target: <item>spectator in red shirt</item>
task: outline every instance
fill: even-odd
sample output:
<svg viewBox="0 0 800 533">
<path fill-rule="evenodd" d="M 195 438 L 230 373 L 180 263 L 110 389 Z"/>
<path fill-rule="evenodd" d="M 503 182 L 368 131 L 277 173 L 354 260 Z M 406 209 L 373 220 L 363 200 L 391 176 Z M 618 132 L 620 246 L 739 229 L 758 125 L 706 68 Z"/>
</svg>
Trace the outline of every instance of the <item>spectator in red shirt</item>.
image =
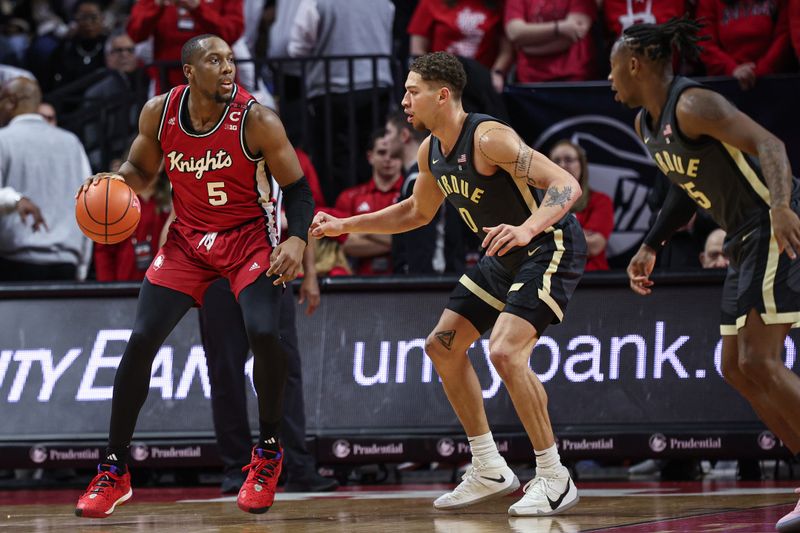
<svg viewBox="0 0 800 533">
<path fill-rule="evenodd" d="M 614 213 L 613 202 L 608 195 L 591 189 L 589 185 L 588 163 L 585 151 L 579 146 L 568 140 L 564 139 L 557 142 L 551 150 L 549 156 L 551 160 L 569 172 L 580 182 L 583 193 L 573 206 L 572 211 L 578 219 L 583 229 L 586 240 L 588 257 L 585 270 L 589 271 L 610 270 L 606 255 L 607 244 L 614 227 Z"/>
<path fill-rule="evenodd" d="M 98 281 L 141 281 L 158 249 L 162 229 L 170 215 L 169 183 L 163 175 L 139 196 L 141 208 L 141 218 L 136 230 L 132 236 L 122 242 L 111 245 L 95 244 L 94 251 L 95 273 Z"/>
<path fill-rule="evenodd" d="M 796 59 L 800 59 L 800 0 L 789 0 L 789 18 L 790 36 L 794 50 L 795 56 Z"/>
<path fill-rule="evenodd" d="M 623 30 L 634 24 L 647 23 L 658 24 L 663 23 L 674 17 L 681 17 L 687 10 L 686 0 L 602 0 L 602 11 L 606 32 L 606 41 L 612 42 L 619 38 Z"/>
<path fill-rule="evenodd" d="M 410 53 L 414 56 L 419 56 L 429 52 L 444 51 L 458 56 L 474 59 L 491 71 L 493 85 L 498 92 L 502 91 L 505 76 L 513 60 L 513 50 L 503 31 L 503 0 L 420 0 L 415 10 L 408 27 L 410 38 Z"/>
<path fill-rule="evenodd" d="M 517 81 L 522 83 L 556 81 L 580 81 L 593 79 L 596 72 L 595 48 L 590 29 L 597 17 L 596 0 L 506 0 L 505 13 L 505 28 L 507 37 L 517 49 Z"/>
<path fill-rule="evenodd" d="M 166 71 L 166 86 L 155 67 L 149 74 L 156 82 L 156 94 L 162 93 L 177 85 L 186 83 L 180 64 L 182 45 L 192 37 L 208 33 L 218 35 L 231 46 L 244 32 L 243 0 L 140 0 L 133 6 L 127 26 L 127 33 L 137 44 L 153 36 L 153 53 L 155 61 L 175 61 L 177 66 Z"/>
<path fill-rule="evenodd" d="M 391 152 L 389 143 L 385 137 L 385 132 L 382 128 L 371 135 L 367 157 L 372 169 L 372 176 L 368 182 L 343 190 L 337 199 L 333 213 L 337 216 L 350 216 L 377 211 L 395 203 L 401 191 L 403 181 L 402 176 L 402 160 Z M 355 275 L 372 275 L 389 274 L 393 272 L 391 257 L 391 235 L 375 234 L 353 234 L 346 237 L 343 246 L 345 254 L 355 262 Z"/>
<path fill-rule="evenodd" d="M 701 57 L 708 75 L 734 76 L 743 90 L 750 90 L 760 76 L 788 71 L 792 64 L 792 54 L 789 33 L 788 0 L 698 0 L 696 17 L 705 19 L 706 23 L 702 33 L 711 39 L 704 42 Z"/>
</svg>

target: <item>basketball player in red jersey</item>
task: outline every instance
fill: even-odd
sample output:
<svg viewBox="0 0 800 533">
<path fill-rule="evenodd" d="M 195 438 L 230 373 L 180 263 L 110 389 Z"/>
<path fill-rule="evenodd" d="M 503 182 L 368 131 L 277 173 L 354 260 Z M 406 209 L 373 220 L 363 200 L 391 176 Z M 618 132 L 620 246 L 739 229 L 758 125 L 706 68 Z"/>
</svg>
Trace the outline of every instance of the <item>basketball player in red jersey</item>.
<svg viewBox="0 0 800 533">
<path fill-rule="evenodd" d="M 126 463 L 136 420 L 148 393 L 151 368 L 157 350 L 184 314 L 193 306 L 201 304 L 206 287 L 221 276 L 227 278 L 240 304 L 254 360 L 253 379 L 259 402 L 260 439 L 253 450 L 249 474 L 238 496 L 238 506 L 245 511 L 262 514 L 271 507 L 282 464 L 282 450 L 277 439 L 288 359 L 279 344 L 278 315 L 282 284 L 297 277 L 313 212 L 312 194 L 279 118 L 234 83 L 235 68 L 231 48 L 217 36 L 201 35 L 188 40 L 182 50 L 183 71 L 189 82 L 149 101 L 141 112 L 138 135 L 131 146 L 129 157 L 117 174 L 102 173 L 91 177 L 82 185 L 84 190 L 103 179 L 122 179 L 138 193 L 156 178 L 162 158 L 172 185 L 175 217 L 166 241 L 149 268 L 141 288 L 133 330 L 115 377 L 108 448 L 97 474 L 75 507 L 77 516 L 99 518 L 107 516 L 131 497 L 130 476 Z M 270 246 L 269 229 L 256 184 L 256 168 L 265 163 L 283 190 L 289 237 L 274 249 Z"/>
</svg>

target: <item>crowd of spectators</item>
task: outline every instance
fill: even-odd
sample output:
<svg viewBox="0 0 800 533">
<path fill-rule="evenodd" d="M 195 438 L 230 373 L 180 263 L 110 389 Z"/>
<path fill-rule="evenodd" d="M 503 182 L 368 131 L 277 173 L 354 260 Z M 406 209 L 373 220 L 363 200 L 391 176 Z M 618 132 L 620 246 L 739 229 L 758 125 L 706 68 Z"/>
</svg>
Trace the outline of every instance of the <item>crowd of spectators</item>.
<svg viewBox="0 0 800 533">
<path fill-rule="evenodd" d="M 316 204 L 349 214 L 373 210 L 410 195 L 416 175 L 416 149 L 422 137 L 404 122 L 395 99 L 408 57 L 439 50 L 458 54 L 469 74 L 464 107 L 508 119 L 501 94 L 509 83 L 601 80 L 607 69 L 608 48 L 626 27 L 636 23 L 661 22 L 688 12 L 706 21 L 701 64 L 681 66 L 685 74 L 729 76 L 737 81 L 742 91 L 751 90 L 764 75 L 797 71 L 797 54 L 800 50 L 800 0 L 351 0 L 347 2 L 332 0 L 14 0 L 0 3 L 0 85 L 20 77 L 36 81 L 42 95 L 39 113 L 51 126 L 76 133 L 94 171 L 107 170 L 112 160 L 121 157 L 136 129 L 138 113 L 146 98 L 183 82 L 179 51 L 184 40 L 203 33 L 216 33 L 232 45 L 238 58 L 254 59 L 240 64 L 239 82 L 266 105 L 280 110 L 307 174 L 319 175 Z M 316 242 L 318 267 L 322 274 L 460 273 L 480 254 L 475 238 L 459 226 L 458 215 L 443 207 L 430 226 L 404 237 L 371 236 Z M 565 140 L 549 147 L 551 158 L 579 178 L 585 192 L 573 211 L 584 226 L 591 257 L 586 270 L 608 270 L 607 247 L 615 224 L 613 199 L 592 187 L 586 155 L 580 146 Z M 114 248 L 97 246 L 89 276 L 100 280 L 141 279 L 143 261 L 152 256 L 155 236 L 169 207 L 164 195 L 152 190 L 142 196 L 148 223 L 128 241 Z M 673 247 L 663 252 L 663 265 L 687 267 L 718 263 L 699 255 L 714 226 L 694 222 L 677 235 Z M 35 197 L 35 188 L 13 189 L 14 177 L 3 174 L 0 185 L 12 201 L 2 219 L 43 207 L 40 215 L 50 226 L 45 233 L 72 219 L 68 212 L 48 212 L 48 199 Z M 14 232 L 33 230 L 21 222 L 7 225 Z M 354 61 L 330 59 L 337 56 L 360 56 Z M 658 186 L 651 195 L 657 211 Z M 11 251 L 0 257 L 13 260 Z M 281 94 L 277 105 L 271 94 Z"/>
</svg>

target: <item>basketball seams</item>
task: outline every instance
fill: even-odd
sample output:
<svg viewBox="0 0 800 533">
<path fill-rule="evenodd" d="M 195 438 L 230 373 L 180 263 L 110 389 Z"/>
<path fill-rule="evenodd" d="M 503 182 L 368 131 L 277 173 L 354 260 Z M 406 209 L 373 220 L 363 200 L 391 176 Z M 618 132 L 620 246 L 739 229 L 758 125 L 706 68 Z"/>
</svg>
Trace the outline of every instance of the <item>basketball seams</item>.
<svg viewBox="0 0 800 533">
<path fill-rule="evenodd" d="M 83 233 L 92 240 L 104 244 L 113 244 L 123 241 L 133 233 L 138 225 L 141 215 L 136 207 L 132 189 L 126 184 L 112 185 L 110 179 L 106 179 L 105 188 L 90 189 L 92 195 L 89 199 L 89 194 L 84 193 L 76 208 L 76 222 Z M 107 220 L 113 211 L 117 211 L 121 208 L 120 201 L 125 202 L 124 211 L 116 220 L 112 221 Z M 102 212 L 105 217 L 105 222 L 102 221 L 102 216 L 95 215 L 93 211 Z M 127 195 L 123 195 L 119 189 L 123 186 L 127 191 Z"/>
<path fill-rule="evenodd" d="M 92 235 L 102 238 L 106 241 L 100 244 L 116 244 L 123 241 L 131 235 L 137 226 L 139 221 L 136 222 L 127 228 L 121 231 L 113 233 L 108 233 L 106 228 L 106 233 L 95 232 L 78 222 L 79 227 L 89 238 Z M 117 241 L 112 242 L 108 242 L 109 237 L 113 238 L 123 236 L 122 238 Z"/>
<path fill-rule="evenodd" d="M 110 193 L 110 179 L 106 177 L 105 205 L 104 207 L 105 215 L 105 223 L 104 227 L 105 229 L 105 240 L 108 241 L 108 208 Z"/>
<path fill-rule="evenodd" d="M 133 191 L 130 187 L 126 185 L 128 196 L 126 207 L 121 216 L 117 219 L 113 221 L 108 221 L 108 216 L 106 214 L 107 224 L 115 224 L 123 220 L 127 214 L 129 209 L 130 209 Z M 108 208 L 108 198 L 107 196 L 106 209 Z M 111 181 L 109 178 L 109 190 L 111 186 Z"/>
</svg>

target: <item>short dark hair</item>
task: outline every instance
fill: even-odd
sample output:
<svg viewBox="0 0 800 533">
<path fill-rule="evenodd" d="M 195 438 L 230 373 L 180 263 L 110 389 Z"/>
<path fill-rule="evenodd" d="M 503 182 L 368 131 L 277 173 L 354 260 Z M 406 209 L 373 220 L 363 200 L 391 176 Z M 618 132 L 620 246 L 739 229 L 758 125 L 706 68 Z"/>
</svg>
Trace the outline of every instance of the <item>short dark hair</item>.
<svg viewBox="0 0 800 533">
<path fill-rule="evenodd" d="M 183 65 L 192 63 L 196 55 L 202 48 L 201 41 L 218 36 L 211 34 L 202 34 L 191 38 L 184 43 L 181 52 L 181 61 Z"/>
<path fill-rule="evenodd" d="M 374 150 L 377 140 L 381 139 L 386 135 L 386 131 L 384 127 L 380 127 L 373 130 L 368 141 L 367 150 L 370 151 Z"/>
<path fill-rule="evenodd" d="M 456 98 L 460 99 L 467 82 L 466 74 L 463 66 L 459 60 L 452 54 L 444 52 L 433 52 L 418 57 L 412 61 L 409 70 L 418 74 L 426 81 L 434 81 L 442 83 L 449 88 Z"/>
<path fill-rule="evenodd" d="M 414 140 L 420 144 L 428 134 L 428 130 L 417 130 L 412 124 L 407 121 L 408 117 L 404 111 L 395 111 L 387 116 L 387 123 L 391 124 L 399 131 L 403 129 L 408 130 Z"/>
</svg>

